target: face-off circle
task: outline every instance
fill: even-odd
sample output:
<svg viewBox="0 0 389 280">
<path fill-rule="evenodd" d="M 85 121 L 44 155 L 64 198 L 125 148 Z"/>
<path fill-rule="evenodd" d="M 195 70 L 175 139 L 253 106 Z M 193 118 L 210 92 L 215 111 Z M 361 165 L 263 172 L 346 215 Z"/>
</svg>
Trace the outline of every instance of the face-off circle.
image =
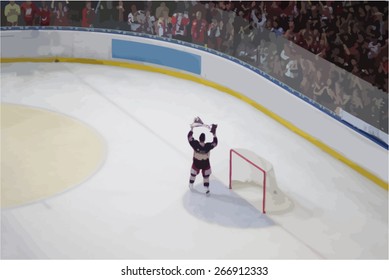
<svg viewBox="0 0 389 280">
<path fill-rule="evenodd" d="M 1 104 L 1 138 L 2 146 L 1 169 L 1 207 L 5 208 L 18 206 L 38 201 L 63 192 L 86 180 L 99 168 L 105 157 L 105 143 L 101 136 L 92 128 L 77 120 L 58 113 L 36 108 L 10 104 Z"/>
</svg>

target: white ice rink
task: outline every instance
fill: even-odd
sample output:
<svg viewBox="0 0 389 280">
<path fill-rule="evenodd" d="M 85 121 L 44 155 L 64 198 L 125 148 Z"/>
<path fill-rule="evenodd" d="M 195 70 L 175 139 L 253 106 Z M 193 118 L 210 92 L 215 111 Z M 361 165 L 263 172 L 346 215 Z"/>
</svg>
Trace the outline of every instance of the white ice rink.
<svg viewBox="0 0 389 280">
<path fill-rule="evenodd" d="M 1 96 L 3 103 L 18 104 L 55 111 L 83 122 L 94 129 L 104 138 L 107 151 L 102 167 L 85 181 L 62 193 L 27 205 L 1 209 L 2 259 L 388 259 L 388 192 L 252 107 L 229 95 L 202 85 L 160 74 L 106 66 L 58 63 L 47 64 L 3 63 L 1 67 Z M 285 213 L 270 213 L 263 215 L 260 211 L 260 203 L 250 204 L 237 193 L 228 189 L 229 148 L 248 148 L 270 161 L 274 166 L 279 188 L 293 201 L 293 208 Z M 207 123 L 218 123 L 219 145 L 211 153 L 212 174 L 211 179 L 211 197 L 202 195 L 202 178 L 198 176 L 195 185 L 198 191 L 192 192 L 187 188 L 192 157 L 192 152 L 186 137 L 194 116 L 199 116 Z"/>
</svg>

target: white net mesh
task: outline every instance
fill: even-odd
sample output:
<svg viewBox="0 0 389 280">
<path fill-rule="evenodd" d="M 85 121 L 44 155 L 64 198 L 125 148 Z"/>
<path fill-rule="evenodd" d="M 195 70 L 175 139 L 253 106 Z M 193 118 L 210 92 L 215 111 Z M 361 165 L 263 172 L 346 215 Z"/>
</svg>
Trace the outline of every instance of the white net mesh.
<svg viewBox="0 0 389 280">
<path fill-rule="evenodd" d="M 233 149 L 232 157 L 231 178 L 232 179 L 231 184 L 232 189 L 247 189 L 251 188 L 251 192 L 247 190 L 245 191 L 246 195 L 254 196 L 247 199 L 249 199 L 257 197 L 262 203 L 263 199 L 263 190 L 264 176 L 266 176 L 266 212 L 270 212 L 275 213 L 289 210 L 292 206 L 292 202 L 278 187 L 273 166 L 270 162 L 249 150 L 239 148 L 237 149 Z"/>
</svg>

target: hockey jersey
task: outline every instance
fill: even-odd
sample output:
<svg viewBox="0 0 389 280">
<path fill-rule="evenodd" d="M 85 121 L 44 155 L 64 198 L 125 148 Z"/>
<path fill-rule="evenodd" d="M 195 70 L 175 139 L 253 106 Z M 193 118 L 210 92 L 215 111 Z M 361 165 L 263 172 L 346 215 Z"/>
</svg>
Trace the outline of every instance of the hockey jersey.
<svg viewBox="0 0 389 280">
<path fill-rule="evenodd" d="M 189 143 L 193 149 L 194 150 L 193 159 L 193 163 L 197 169 L 205 169 L 209 167 L 210 167 L 209 159 L 210 153 L 211 150 L 217 146 L 218 142 L 218 140 L 216 136 L 213 137 L 213 141 L 212 142 L 204 143 L 203 145 L 198 141 L 194 139 L 193 135 L 193 131 L 188 132 L 188 139 Z"/>
</svg>

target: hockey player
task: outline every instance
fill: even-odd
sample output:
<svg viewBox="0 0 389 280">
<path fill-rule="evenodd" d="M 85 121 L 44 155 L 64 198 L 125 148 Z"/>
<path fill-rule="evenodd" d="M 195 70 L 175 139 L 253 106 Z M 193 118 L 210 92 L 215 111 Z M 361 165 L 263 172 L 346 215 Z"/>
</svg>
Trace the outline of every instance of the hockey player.
<svg viewBox="0 0 389 280">
<path fill-rule="evenodd" d="M 203 183 L 207 197 L 210 193 L 209 188 L 209 177 L 211 174 L 211 168 L 209 159 L 210 155 L 210 151 L 217 146 L 218 142 L 216 135 L 216 131 L 217 125 L 212 125 L 211 132 L 213 135 L 213 141 L 211 142 L 205 143 L 205 134 L 202 132 L 199 138 L 199 141 L 195 140 L 193 136 L 193 129 L 194 125 L 192 123 L 190 132 L 188 134 L 188 140 L 190 144 L 194 151 L 189 183 L 189 188 L 193 190 L 193 184 L 197 175 L 198 175 L 201 169 L 203 177 Z"/>
</svg>

